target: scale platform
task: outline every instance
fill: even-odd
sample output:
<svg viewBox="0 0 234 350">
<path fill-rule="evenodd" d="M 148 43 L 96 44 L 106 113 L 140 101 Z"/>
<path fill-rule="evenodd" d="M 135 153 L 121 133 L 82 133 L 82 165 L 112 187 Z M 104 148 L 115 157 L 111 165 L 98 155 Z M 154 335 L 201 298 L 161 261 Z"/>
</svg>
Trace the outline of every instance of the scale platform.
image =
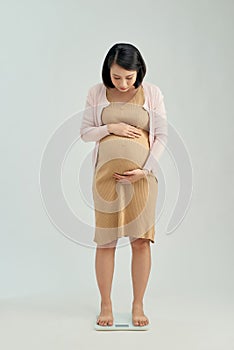
<svg viewBox="0 0 234 350">
<path fill-rule="evenodd" d="M 100 331 L 117 331 L 119 330 L 124 331 L 122 330 L 126 331 L 130 330 L 131 331 L 142 331 L 149 330 L 149 324 L 144 326 L 136 326 L 132 324 L 132 314 L 130 313 L 114 313 L 114 322 L 112 326 L 103 326 L 99 325 L 96 323 L 98 316 L 99 315 L 96 315 L 95 326 L 94 325 L 95 330 Z"/>
</svg>

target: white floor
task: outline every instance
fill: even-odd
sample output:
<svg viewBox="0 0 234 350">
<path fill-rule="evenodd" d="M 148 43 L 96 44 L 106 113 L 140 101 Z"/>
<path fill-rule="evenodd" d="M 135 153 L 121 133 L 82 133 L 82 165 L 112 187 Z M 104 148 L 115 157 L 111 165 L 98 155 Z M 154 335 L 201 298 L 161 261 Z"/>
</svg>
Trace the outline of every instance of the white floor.
<svg viewBox="0 0 234 350">
<path fill-rule="evenodd" d="M 229 350 L 234 349 L 234 313 L 233 303 L 229 300 L 220 300 L 220 298 L 182 297 L 169 296 L 165 297 L 157 297 L 153 300 L 147 297 L 147 308 L 145 305 L 145 311 L 150 321 L 150 330 L 138 332 L 130 331 L 122 331 L 102 332 L 94 330 L 95 315 L 98 311 L 98 305 L 91 300 L 87 296 L 80 299 L 71 296 L 58 299 L 33 297 L 21 299 L 6 299 L 0 301 L 0 348 L 4 350 L 22 349 L 27 350 L 44 350 L 61 349 L 65 350 L 106 349 L 126 349 L 126 345 L 131 349 L 151 349 L 170 350 L 174 349 L 183 350 Z M 131 310 L 117 310 L 121 312 Z"/>
</svg>

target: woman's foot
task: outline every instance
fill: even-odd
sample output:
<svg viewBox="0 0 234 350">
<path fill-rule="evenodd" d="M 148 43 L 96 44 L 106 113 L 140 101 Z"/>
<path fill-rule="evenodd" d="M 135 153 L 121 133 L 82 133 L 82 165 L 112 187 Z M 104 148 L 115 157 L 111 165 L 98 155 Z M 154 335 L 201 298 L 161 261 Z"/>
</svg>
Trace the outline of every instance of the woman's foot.
<svg viewBox="0 0 234 350">
<path fill-rule="evenodd" d="M 149 320 L 148 319 L 144 313 L 143 308 L 143 303 L 139 302 L 133 302 L 132 305 L 132 322 L 134 326 L 144 326 L 149 324 Z"/>
<path fill-rule="evenodd" d="M 112 306 L 111 302 L 105 303 L 101 302 L 101 311 L 97 319 L 97 324 L 101 326 L 111 326 L 113 325 L 113 321 Z"/>
</svg>

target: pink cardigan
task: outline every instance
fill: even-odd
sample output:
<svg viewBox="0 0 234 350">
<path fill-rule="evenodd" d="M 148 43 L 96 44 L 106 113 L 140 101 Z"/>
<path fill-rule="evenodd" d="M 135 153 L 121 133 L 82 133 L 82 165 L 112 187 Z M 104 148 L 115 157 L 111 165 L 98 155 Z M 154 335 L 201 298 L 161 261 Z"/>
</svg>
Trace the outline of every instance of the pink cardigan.
<svg viewBox="0 0 234 350">
<path fill-rule="evenodd" d="M 146 169 L 152 172 L 158 180 L 158 161 L 167 144 L 168 132 L 166 112 L 164 102 L 164 97 L 159 87 L 151 83 L 143 81 L 142 84 L 145 100 L 143 108 L 148 111 L 150 119 L 149 126 L 149 138 L 150 150 L 149 155 L 142 169 Z M 80 130 L 81 138 L 84 142 L 92 141 L 96 142 L 93 152 L 93 167 L 95 168 L 97 160 L 98 148 L 100 139 L 110 134 L 108 133 L 107 125 L 103 125 L 101 118 L 102 109 L 110 104 L 106 96 L 106 86 L 102 83 L 97 83 L 89 89 L 87 96 L 85 107 L 82 117 L 82 121 Z"/>
</svg>

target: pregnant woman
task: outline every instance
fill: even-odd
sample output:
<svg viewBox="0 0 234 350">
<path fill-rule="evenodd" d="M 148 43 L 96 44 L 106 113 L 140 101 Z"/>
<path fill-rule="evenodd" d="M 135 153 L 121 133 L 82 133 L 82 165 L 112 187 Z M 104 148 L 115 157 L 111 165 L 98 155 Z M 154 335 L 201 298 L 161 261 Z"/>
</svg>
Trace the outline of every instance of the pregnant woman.
<svg viewBox="0 0 234 350">
<path fill-rule="evenodd" d="M 143 81 L 146 71 L 146 66 L 142 56 L 138 49 L 131 44 L 123 43 L 117 43 L 108 52 L 104 60 L 102 71 L 102 82 L 91 87 L 88 94 L 81 127 L 81 137 L 85 142 L 96 141 L 93 157 L 94 172 L 93 177 L 93 195 L 95 211 L 95 233 L 94 240 L 97 244 L 95 266 L 98 285 L 101 296 L 101 311 L 96 323 L 104 327 L 113 325 L 113 318 L 111 296 L 111 290 L 114 268 L 115 253 L 118 237 L 129 237 L 132 249 L 132 283 L 133 287 L 132 322 L 134 326 L 143 326 L 148 324 L 149 320 L 143 311 L 143 299 L 151 267 L 151 259 L 150 242 L 154 243 L 155 231 L 155 214 L 158 191 L 158 160 L 164 150 L 167 140 L 167 129 L 166 114 L 162 92 L 156 85 Z"/>
</svg>

